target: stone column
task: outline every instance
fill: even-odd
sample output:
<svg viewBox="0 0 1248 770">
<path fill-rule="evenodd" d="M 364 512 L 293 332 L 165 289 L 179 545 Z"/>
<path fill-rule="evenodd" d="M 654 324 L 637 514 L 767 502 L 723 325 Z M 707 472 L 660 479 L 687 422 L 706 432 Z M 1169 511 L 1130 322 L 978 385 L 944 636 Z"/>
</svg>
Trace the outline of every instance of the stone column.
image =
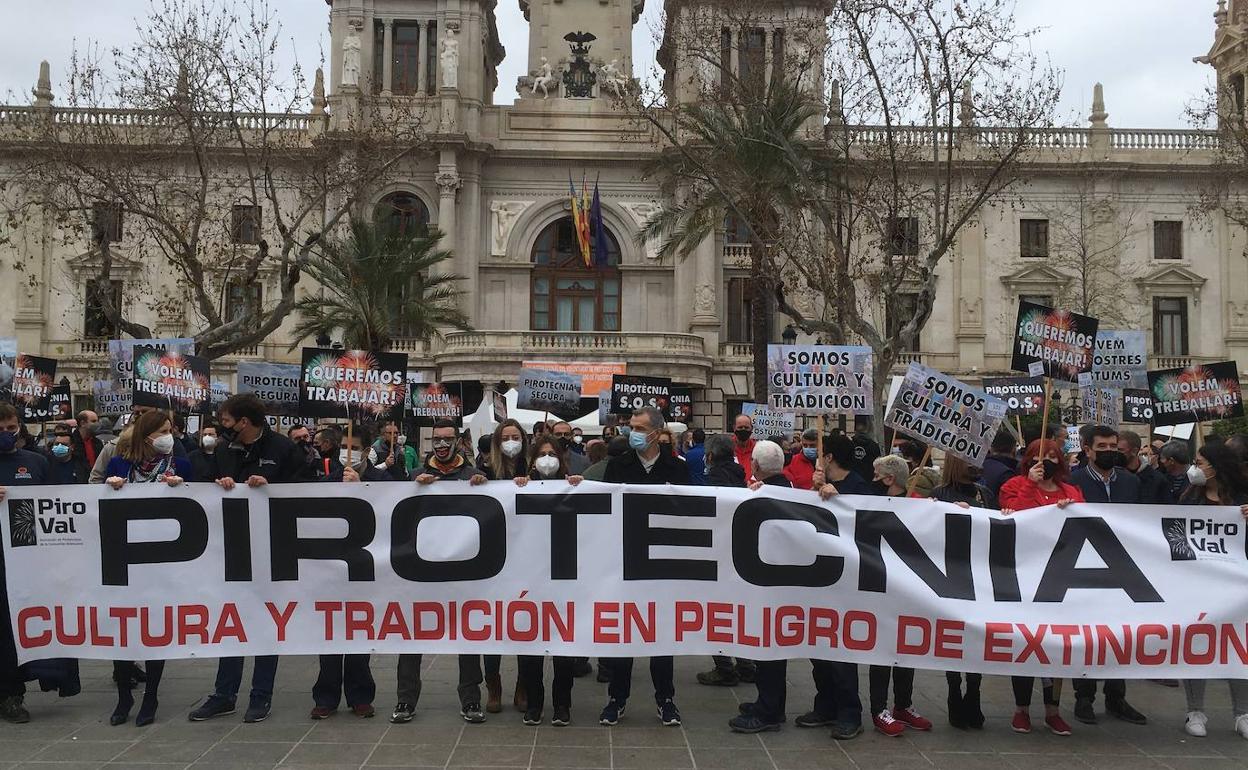
<svg viewBox="0 0 1248 770">
<path fill-rule="evenodd" d="M 439 190 L 439 215 L 438 228 L 443 232 L 442 248 L 452 251 L 452 263 L 455 274 L 468 275 L 468 260 L 463 250 L 457 248 L 460 242 L 457 229 L 456 202 L 461 183 L 454 151 L 444 151 L 441 156 L 435 180 Z M 466 293 L 459 297 L 460 310 L 472 315 L 472 294 Z"/>
<path fill-rule="evenodd" d="M 393 33 L 394 19 L 387 18 L 383 20 L 383 51 L 382 96 L 391 96 L 393 91 Z"/>
<path fill-rule="evenodd" d="M 426 89 L 425 84 L 427 79 L 426 64 L 427 57 L 426 46 L 426 40 L 429 21 L 425 21 L 417 24 L 417 36 L 418 50 L 416 74 L 417 80 L 415 94 L 426 94 Z"/>
</svg>

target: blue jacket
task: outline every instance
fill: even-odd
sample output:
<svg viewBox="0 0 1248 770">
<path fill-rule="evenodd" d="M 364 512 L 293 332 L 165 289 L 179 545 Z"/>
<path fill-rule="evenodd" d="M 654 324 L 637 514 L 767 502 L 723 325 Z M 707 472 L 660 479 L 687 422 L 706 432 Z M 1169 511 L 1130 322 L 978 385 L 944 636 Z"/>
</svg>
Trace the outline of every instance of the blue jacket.
<svg viewBox="0 0 1248 770">
<path fill-rule="evenodd" d="M 1099 475 L 1088 465 L 1073 472 L 1070 482 L 1079 487 L 1086 501 L 1090 503 L 1130 503 L 1137 504 L 1141 502 L 1141 487 L 1139 477 L 1125 468 L 1119 467 L 1112 471 L 1107 495 L 1106 486 Z"/>
<path fill-rule="evenodd" d="M 116 476 L 129 479 L 133 464 L 129 461 L 119 456 L 114 456 L 110 461 L 104 474 L 106 478 Z M 186 457 L 174 455 L 172 459 L 174 473 L 185 481 L 193 481 L 191 464 Z"/>
<path fill-rule="evenodd" d="M 691 483 L 697 485 L 704 485 L 707 483 L 706 479 L 705 456 L 705 448 L 703 444 L 694 444 L 684 455 L 689 472 Z"/>
</svg>

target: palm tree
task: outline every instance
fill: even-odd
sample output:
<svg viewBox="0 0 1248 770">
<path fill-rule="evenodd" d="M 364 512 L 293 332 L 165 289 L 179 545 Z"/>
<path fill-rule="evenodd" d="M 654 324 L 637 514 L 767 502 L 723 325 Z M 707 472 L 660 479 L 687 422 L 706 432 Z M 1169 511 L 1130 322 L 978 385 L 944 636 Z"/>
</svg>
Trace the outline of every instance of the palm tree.
<svg viewBox="0 0 1248 770">
<path fill-rule="evenodd" d="M 304 296 L 294 306 L 300 318 L 294 330 L 292 348 L 304 339 L 341 330 L 344 348 L 379 351 L 387 350 L 396 336 L 429 339 L 445 327 L 469 329 L 468 318 L 457 308 L 457 300 L 464 292 L 455 286 L 462 276 L 432 271 L 451 256 L 450 251 L 437 248 L 442 234 L 436 230 L 416 236 L 394 233 L 390 228 L 359 219 L 352 219 L 346 237 L 326 239 L 310 257 L 305 271 L 324 288 L 323 296 Z"/>
<path fill-rule="evenodd" d="M 677 116 L 655 116 L 654 122 L 662 133 L 679 131 L 668 136 L 671 147 L 648 171 L 680 184 L 671 203 L 647 222 L 638 236 L 643 241 L 658 240 L 661 255 L 685 258 L 705 239 L 721 229 L 729 213 L 746 225 L 751 247 L 751 331 L 755 401 L 765 401 L 771 299 L 776 280 L 766 254 L 783 235 L 784 221 L 807 207 L 809 192 L 799 188 L 795 167 L 809 168 L 814 162 L 809 141 L 802 138 L 804 125 L 822 113 L 822 105 L 788 77 L 775 77 L 765 89 L 754 80 L 730 76 L 715 98 L 670 108 Z"/>
</svg>

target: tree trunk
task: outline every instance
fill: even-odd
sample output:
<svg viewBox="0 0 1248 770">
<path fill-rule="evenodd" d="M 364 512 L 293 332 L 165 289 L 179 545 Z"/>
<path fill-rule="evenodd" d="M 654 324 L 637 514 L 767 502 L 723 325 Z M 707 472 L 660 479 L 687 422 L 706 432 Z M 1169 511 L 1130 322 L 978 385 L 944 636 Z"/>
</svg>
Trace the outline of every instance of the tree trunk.
<svg viewBox="0 0 1248 770">
<path fill-rule="evenodd" d="M 753 373 L 753 399 L 755 403 L 766 403 L 768 387 L 767 370 L 767 346 L 770 341 L 770 293 L 767 287 L 771 285 L 763 273 L 763 254 L 759 244 L 755 243 L 751 250 L 751 334 Z"/>
<path fill-rule="evenodd" d="M 874 417 L 872 424 L 872 431 L 875 439 L 886 455 L 890 451 L 890 445 L 885 442 L 886 437 L 891 441 L 892 431 L 885 428 L 884 421 L 887 408 L 887 399 L 891 377 L 891 370 L 896 358 L 895 354 L 885 352 L 879 349 L 873 349 L 873 383 Z"/>
</svg>

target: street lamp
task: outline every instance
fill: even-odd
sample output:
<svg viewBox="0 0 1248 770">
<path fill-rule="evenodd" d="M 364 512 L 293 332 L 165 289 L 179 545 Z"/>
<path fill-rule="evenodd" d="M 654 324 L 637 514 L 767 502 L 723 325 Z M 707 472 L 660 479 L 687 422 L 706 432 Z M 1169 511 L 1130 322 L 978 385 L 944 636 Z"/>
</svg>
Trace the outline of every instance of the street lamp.
<svg viewBox="0 0 1248 770">
<path fill-rule="evenodd" d="M 787 324 L 781 335 L 783 342 L 787 345 L 792 345 L 796 343 L 798 335 L 796 330 L 792 324 Z"/>
<path fill-rule="evenodd" d="M 331 339 L 328 333 L 322 332 L 315 337 L 315 344 L 321 348 L 328 348 L 331 344 Z"/>
</svg>

